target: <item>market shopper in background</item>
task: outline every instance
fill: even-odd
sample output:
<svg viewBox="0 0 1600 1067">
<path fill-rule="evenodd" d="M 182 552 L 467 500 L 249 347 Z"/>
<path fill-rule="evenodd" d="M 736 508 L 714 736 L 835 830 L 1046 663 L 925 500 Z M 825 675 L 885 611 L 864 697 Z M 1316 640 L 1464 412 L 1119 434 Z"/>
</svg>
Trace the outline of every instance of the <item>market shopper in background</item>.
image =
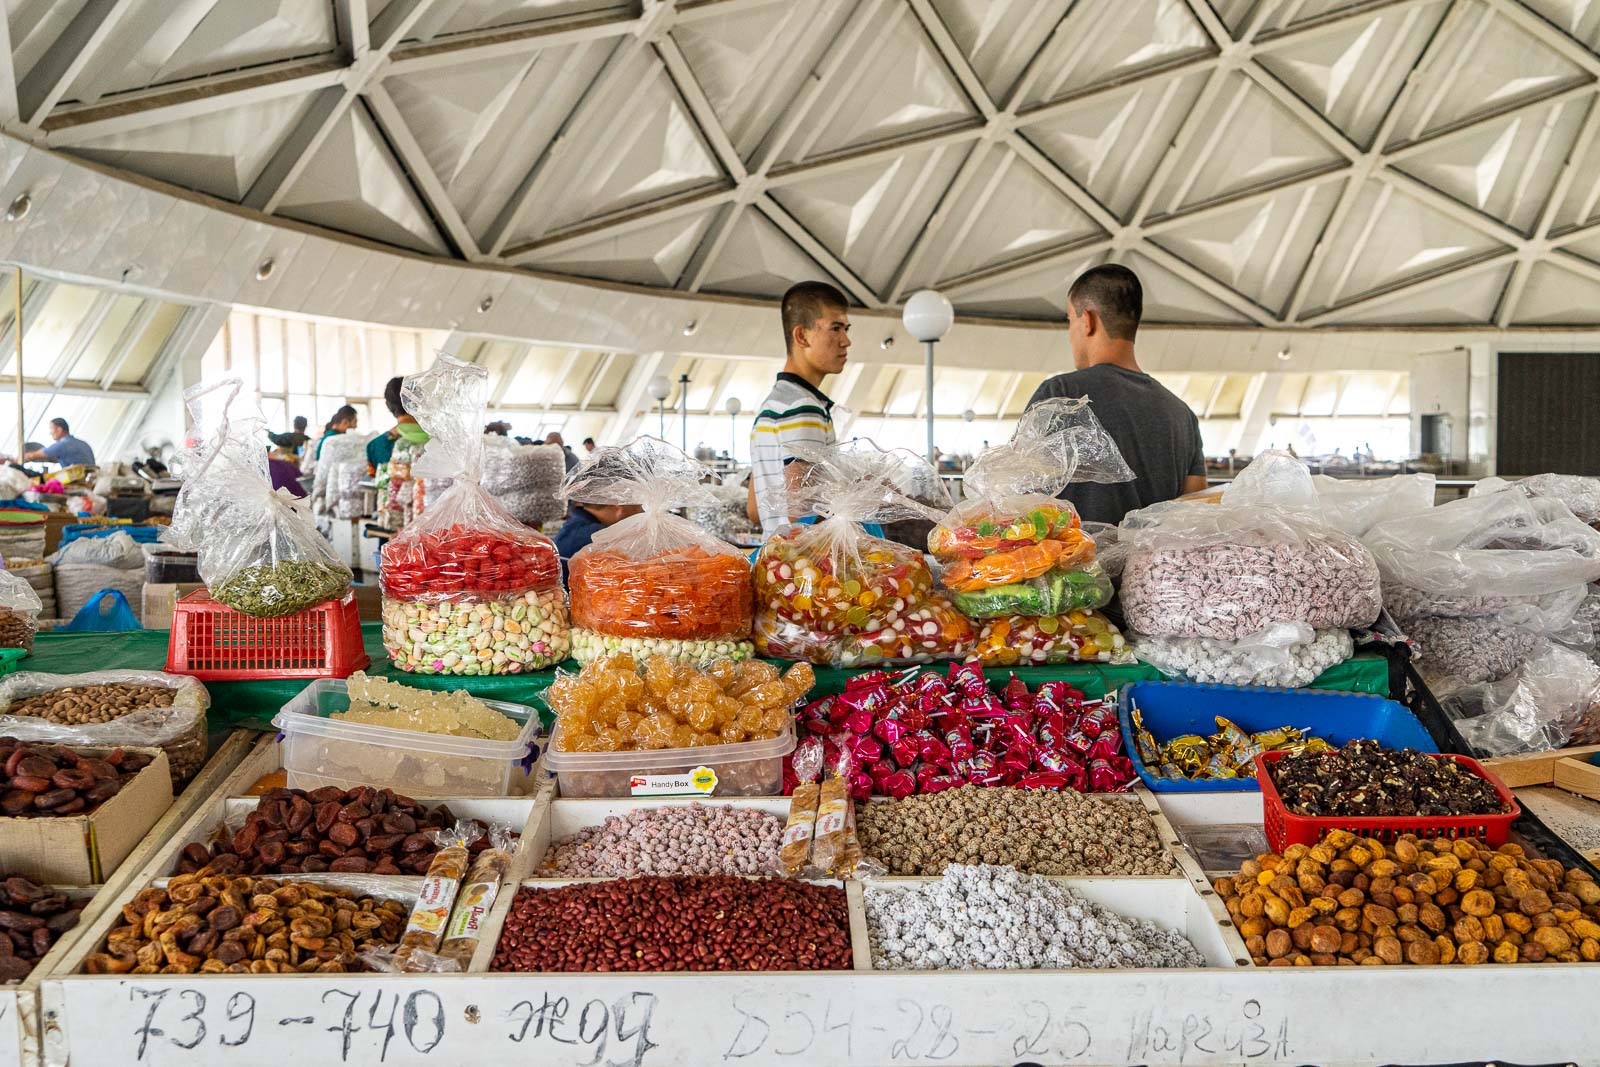
<svg viewBox="0 0 1600 1067">
<path fill-rule="evenodd" d="M 580 461 L 571 448 L 565 445 L 562 435 L 558 432 L 551 431 L 546 437 L 545 444 L 558 446 L 562 448 L 565 471 L 570 473 L 574 468 L 578 466 Z"/>
<path fill-rule="evenodd" d="M 848 302 L 836 287 L 822 282 L 803 282 L 791 287 L 782 298 L 781 315 L 786 342 L 786 362 L 767 397 L 759 404 L 751 435 L 751 480 L 747 511 L 751 520 L 760 522 L 765 537 L 799 516 L 789 515 L 784 500 L 787 490 L 802 477 L 807 465 L 795 456 L 793 446 L 832 444 L 836 441 L 832 417 L 833 401 L 820 389 L 826 377 L 843 371 L 850 348 Z"/>
<path fill-rule="evenodd" d="M 612 505 L 574 502 L 569 509 L 566 519 L 553 540 L 560 558 L 564 584 L 567 576 L 568 564 L 572 556 L 589 545 L 597 531 L 643 511 L 642 506 L 635 504 Z"/>
<path fill-rule="evenodd" d="M 1030 399 L 1028 407 L 1056 397 L 1089 398 L 1095 416 L 1114 440 L 1135 476 L 1134 481 L 1111 484 L 1070 484 L 1060 495 L 1072 503 L 1084 521 L 1117 524 L 1131 511 L 1206 488 L 1205 461 L 1198 419 L 1186 403 L 1141 369 L 1135 356 L 1135 337 L 1142 315 L 1142 286 L 1134 271 L 1116 263 L 1084 271 L 1072 284 L 1067 299 L 1070 345 L 1076 370 L 1046 379 Z"/>
<path fill-rule="evenodd" d="M 581 442 L 586 454 L 592 454 L 596 449 L 596 441 L 591 437 L 587 437 Z"/>
<path fill-rule="evenodd" d="M 304 448 L 311 442 L 307 433 L 308 421 L 305 416 L 296 416 L 292 423 L 293 428 L 291 432 L 283 433 L 268 433 L 269 440 L 283 452 L 285 457 L 297 462 L 302 456 Z"/>
<path fill-rule="evenodd" d="M 373 438 L 366 446 L 366 456 L 369 466 L 375 471 L 390 460 L 397 442 L 403 438 L 416 446 L 426 444 L 429 439 L 428 434 L 405 409 L 401 398 L 402 376 L 389 379 L 384 396 L 386 407 L 397 420 L 396 426 L 386 433 Z"/>
<path fill-rule="evenodd" d="M 358 422 L 358 413 L 354 407 L 348 404 L 340 407 L 326 424 L 324 430 L 317 443 L 313 456 L 313 460 L 320 460 L 323 445 L 331 437 L 354 431 Z"/>
<path fill-rule="evenodd" d="M 53 443 L 28 452 L 22 457 L 23 461 L 53 462 L 62 467 L 77 465 L 94 465 L 96 461 L 92 447 L 87 443 L 71 435 L 69 425 L 65 419 L 57 417 L 50 420 L 50 433 Z"/>
</svg>

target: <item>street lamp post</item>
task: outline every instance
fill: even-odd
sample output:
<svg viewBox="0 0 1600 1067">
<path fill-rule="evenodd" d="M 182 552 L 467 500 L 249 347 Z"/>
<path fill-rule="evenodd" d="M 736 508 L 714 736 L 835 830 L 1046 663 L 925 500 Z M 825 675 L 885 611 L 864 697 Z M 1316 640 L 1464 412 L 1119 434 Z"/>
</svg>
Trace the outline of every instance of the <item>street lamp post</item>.
<svg viewBox="0 0 1600 1067">
<path fill-rule="evenodd" d="M 682 374 L 679 379 L 680 391 L 681 441 L 681 449 L 687 454 L 688 387 L 691 381 L 687 374 Z"/>
<path fill-rule="evenodd" d="M 742 404 L 739 398 L 730 396 L 726 401 L 725 408 L 730 418 L 730 456 L 736 464 L 737 460 L 737 418 L 742 409 Z"/>
<path fill-rule="evenodd" d="M 671 380 L 664 375 L 655 375 L 648 384 L 648 391 L 658 404 L 658 435 L 663 441 L 665 436 L 664 419 L 664 404 L 671 390 Z"/>
<path fill-rule="evenodd" d="M 935 346 L 952 326 L 954 314 L 950 301 L 939 292 L 925 289 L 914 293 L 907 301 L 903 311 L 903 324 L 911 335 L 925 345 L 925 413 L 927 433 L 927 456 L 931 464 L 935 461 L 934 386 L 934 360 Z"/>
</svg>

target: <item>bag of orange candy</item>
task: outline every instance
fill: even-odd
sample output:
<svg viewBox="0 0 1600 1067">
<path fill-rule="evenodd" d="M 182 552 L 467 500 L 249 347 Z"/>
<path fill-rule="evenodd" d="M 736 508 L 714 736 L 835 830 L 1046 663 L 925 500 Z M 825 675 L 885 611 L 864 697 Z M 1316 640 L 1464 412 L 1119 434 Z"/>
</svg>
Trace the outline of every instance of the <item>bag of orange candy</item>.
<svg viewBox="0 0 1600 1067">
<path fill-rule="evenodd" d="M 707 468 L 677 448 L 648 435 L 621 447 L 601 447 L 567 477 L 564 494 L 576 504 L 643 509 L 596 532 L 590 545 L 577 552 L 568 563 L 573 657 L 585 664 L 604 655 L 627 653 L 641 662 L 657 655 L 688 664 L 749 658 L 752 597 L 747 555 L 670 510 L 716 503 Z"/>
<path fill-rule="evenodd" d="M 936 484 L 946 506 L 949 498 L 926 462 L 906 450 L 884 451 L 868 440 L 845 444 L 794 447 L 797 458 L 809 465 L 787 495 L 790 514 L 817 514 L 815 525 L 795 524 L 780 529 L 761 549 L 755 564 L 755 645 L 760 655 L 840 667 L 915 664 L 965 657 L 973 648 L 972 626 L 934 587 L 933 576 L 921 552 L 868 534 L 860 525 L 923 516 L 925 510 L 910 497 Z"/>
<path fill-rule="evenodd" d="M 983 452 L 964 475 L 965 500 L 948 512 L 929 535 L 929 549 L 942 565 L 941 582 L 957 608 L 971 619 L 1060 616 L 1104 606 L 1113 597 L 1110 579 L 1095 561 L 1095 542 L 1084 530 L 1072 505 L 1054 495 L 1073 482 L 1123 482 L 1134 478 L 1113 440 L 1094 416 L 1086 399 L 1060 398 L 1037 404 L 1023 415 L 1010 442 Z"/>
</svg>

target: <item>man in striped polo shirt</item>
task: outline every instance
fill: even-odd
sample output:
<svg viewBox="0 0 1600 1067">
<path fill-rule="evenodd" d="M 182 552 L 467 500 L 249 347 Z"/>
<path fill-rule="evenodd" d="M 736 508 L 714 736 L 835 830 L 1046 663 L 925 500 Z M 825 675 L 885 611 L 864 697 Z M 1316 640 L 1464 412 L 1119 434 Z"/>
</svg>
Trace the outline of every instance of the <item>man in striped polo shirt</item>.
<svg viewBox="0 0 1600 1067">
<path fill-rule="evenodd" d="M 806 465 L 793 455 L 794 444 L 832 444 L 835 440 L 831 400 L 820 388 L 826 376 L 843 371 L 850 346 L 848 304 L 844 295 L 832 285 L 820 282 L 802 282 L 791 287 L 782 298 L 781 313 L 787 346 L 787 360 L 772 389 L 758 409 L 751 436 L 753 511 L 758 512 L 764 535 L 769 536 L 785 523 L 797 519 L 784 504 L 784 491 L 802 476 Z"/>
</svg>

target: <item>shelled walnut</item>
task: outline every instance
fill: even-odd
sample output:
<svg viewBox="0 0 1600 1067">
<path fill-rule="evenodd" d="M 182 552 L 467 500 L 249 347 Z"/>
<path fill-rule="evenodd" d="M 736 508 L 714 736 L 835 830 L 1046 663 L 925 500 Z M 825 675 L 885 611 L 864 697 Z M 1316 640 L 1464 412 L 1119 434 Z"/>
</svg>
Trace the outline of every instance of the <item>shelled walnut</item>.
<svg viewBox="0 0 1600 1067">
<path fill-rule="evenodd" d="M 1586 873 L 1550 860 L 1529 858 L 1519 845 L 1507 844 L 1492 852 L 1473 840 L 1421 840 L 1406 834 L 1391 845 L 1333 830 L 1317 846 L 1298 845 L 1245 862 L 1238 876 L 1218 878 L 1214 883 L 1256 964 L 1266 966 L 1421 964 L 1600 961 L 1600 886 Z"/>
</svg>

